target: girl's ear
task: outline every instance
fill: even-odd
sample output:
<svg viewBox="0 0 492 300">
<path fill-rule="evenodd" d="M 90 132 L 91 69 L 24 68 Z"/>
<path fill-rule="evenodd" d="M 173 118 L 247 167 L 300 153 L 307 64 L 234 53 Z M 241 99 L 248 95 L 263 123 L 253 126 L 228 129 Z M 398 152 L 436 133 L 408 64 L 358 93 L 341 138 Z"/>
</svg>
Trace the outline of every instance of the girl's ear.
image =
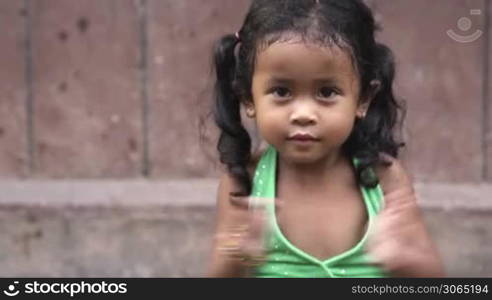
<svg viewBox="0 0 492 300">
<path fill-rule="evenodd" d="M 381 82 L 378 80 L 372 80 L 370 83 L 369 91 L 365 97 L 364 97 L 359 105 L 356 113 L 357 117 L 361 119 L 365 118 L 366 115 L 370 105 L 375 96 L 379 91 L 381 87 Z"/>
<path fill-rule="evenodd" d="M 250 101 L 245 101 L 245 110 L 247 117 L 252 118 L 254 118 L 256 116 L 256 112 L 255 107 L 253 101 L 248 100 Z"/>
</svg>

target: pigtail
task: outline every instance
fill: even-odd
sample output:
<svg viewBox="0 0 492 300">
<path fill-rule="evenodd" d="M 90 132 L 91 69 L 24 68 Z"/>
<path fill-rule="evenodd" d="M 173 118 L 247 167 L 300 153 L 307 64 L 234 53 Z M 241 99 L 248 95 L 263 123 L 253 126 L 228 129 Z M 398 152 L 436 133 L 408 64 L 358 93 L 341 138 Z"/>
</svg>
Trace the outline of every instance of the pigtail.
<svg viewBox="0 0 492 300">
<path fill-rule="evenodd" d="M 379 182 L 378 178 L 371 167 L 379 163 L 387 165 L 391 164 L 379 154 L 383 152 L 397 158 L 400 147 L 404 146 L 404 143 L 400 143 L 395 140 L 394 133 L 394 128 L 399 122 L 398 110 L 402 112 L 402 120 L 405 114 L 405 109 L 396 99 L 393 92 L 393 83 L 395 75 L 395 64 L 393 52 L 386 45 L 382 44 L 376 43 L 374 49 L 374 61 L 372 65 L 374 72 L 372 77 L 380 81 L 380 86 L 378 91 L 374 95 L 366 117 L 363 119 L 357 119 L 351 136 L 346 144 L 346 149 L 351 149 L 356 152 L 351 154 L 359 159 L 359 164 L 356 169 L 356 172 L 359 183 L 369 187 L 375 187 Z"/>
<path fill-rule="evenodd" d="M 393 91 L 393 85 L 395 74 L 395 61 L 393 53 L 386 45 L 377 43 L 376 46 L 375 57 L 376 71 L 377 69 L 376 77 L 381 81 L 381 87 L 379 91 L 375 96 L 374 101 L 374 109 L 380 112 L 376 121 L 376 127 L 380 137 L 380 141 L 379 150 L 383 152 L 387 153 L 396 158 L 398 156 L 399 148 L 404 146 L 404 143 L 397 142 L 394 137 L 394 127 L 399 124 L 398 115 L 399 110 L 402 114 L 402 121 L 405 115 L 405 107 L 403 106 L 403 102 L 398 102 Z"/>
<path fill-rule="evenodd" d="M 233 192 L 234 194 L 245 196 L 250 194 L 252 186 L 247 167 L 251 157 L 251 138 L 241 122 L 240 106 L 241 100 L 239 94 L 236 90 L 235 85 L 237 64 L 235 54 L 235 48 L 239 41 L 238 37 L 234 35 L 226 35 L 216 43 L 214 54 L 214 63 L 216 75 L 215 93 L 214 116 L 215 121 L 220 130 L 220 134 L 217 147 L 219 154 L 221 163 L 225 164 L 229 173 L 237 180 L 243 190 Z"/>
</svg>

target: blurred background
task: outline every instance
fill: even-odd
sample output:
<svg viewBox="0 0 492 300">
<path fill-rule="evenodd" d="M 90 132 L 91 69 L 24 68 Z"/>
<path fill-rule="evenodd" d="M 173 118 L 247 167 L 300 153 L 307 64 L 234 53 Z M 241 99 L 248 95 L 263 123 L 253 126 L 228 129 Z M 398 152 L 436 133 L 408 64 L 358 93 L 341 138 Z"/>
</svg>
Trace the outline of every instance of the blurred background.
<svg viewBox="0 0 492 300">
<path fill-rule="evenodd" d="M 214 226 L 216 190 L 221 167 L 216 161 L 215 146 L 216 130 L 208 117 L 211 101 L 211 54 L 213 42 L 224 34 L 233 33 L 239 29 L 249 4 L 247 0 L 0 0 L 0 276 L 119 277 L 191 277 L 204 276 Z M 407 101 L 408 111 L 404 132 L 407 147 L 401 156 L 413 175 L 425 219 L 442 254 L 449 276 L 492 276 L 492 80 L 490 74 L 492 67 L 492 0 L 367 0 L 384 29 L 377 37 L 392 48 L 397 58 L 396 94 Z M 207 137 L 200 140 L 200 131 Z"/>
</svg>

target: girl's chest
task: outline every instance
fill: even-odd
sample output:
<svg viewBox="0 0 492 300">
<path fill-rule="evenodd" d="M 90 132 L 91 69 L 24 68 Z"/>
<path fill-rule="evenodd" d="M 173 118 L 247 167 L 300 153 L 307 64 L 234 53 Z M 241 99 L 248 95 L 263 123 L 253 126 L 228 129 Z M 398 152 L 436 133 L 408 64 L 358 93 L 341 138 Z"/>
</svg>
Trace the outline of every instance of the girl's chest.
<svg viewBox="0 0 492 300">
<path fill-rule="evenodd" d="M 328 196 L 304 195 L 300 195 L 294 192 L 292 192 L 284 196 L 280 195 L 279 201 L 282 202 L 281 209 L 277 211 L 276 216 L 277 223 L 283 235 L 288 239 L 290 243 L 304 252 L 320 260 L 326 260 L 350 249 L 356 245 L 362 238 L 367 228 L 368 218 L 366 207 L 361 195 L 356 192 L 346 192 Z"/>
</svg>

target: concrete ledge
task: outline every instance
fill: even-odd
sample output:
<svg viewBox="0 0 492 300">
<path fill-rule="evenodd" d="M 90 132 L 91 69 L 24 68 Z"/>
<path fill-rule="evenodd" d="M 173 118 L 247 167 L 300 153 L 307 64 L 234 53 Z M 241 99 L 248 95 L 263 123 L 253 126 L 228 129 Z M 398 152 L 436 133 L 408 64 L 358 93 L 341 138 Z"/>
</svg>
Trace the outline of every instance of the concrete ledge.
<svg viewBox="0 0 492 300">
<path fill-rule="evenodd" d="M 24 206 L 75 207 L 101 207 L 168 206 L 215 206 L 215 196 L 217 191 L 218 181 L 214 179 L 192 179 L 186 180 L 149 181 L 145 180 L 81 180 L 59 181 L 0 181 L 0 206 L 20 205 Z M 473 210 L 492 209 L 492 201 L 490 201 L 492 193 L 492 184 L 460 184 L 438 183 L 415 183 L 419 204 L 424 208 L 437 208 L 447 210 L 460 209 Z"/>
<path fill-rule="evenodd" d="M 26 206 L 72 207 L 107 207 L 112 208 L 116 207 L 177 206 L 205 206 L 209 207 L 215 205 L 215 195 L 217 191 L 218 180 L 209 179 L 201 179 L 199 180 L 170 180 L 162 181 L 128 180 L 113 181 L 109 180 L 81 180 L 59 181 L 0 181 L 0 205 L 5 206 L 17 205 Z"/>
<path fill-rule="evenodd" d="M 146 277 L 191 277 L 202 276 L 206 265 L 214 226 L 216 180 L 146 181 L 141 180 L 115 181 L 0 181 L 0 276 L 121 277 L 127 276 Z M 492 204 L 489 200 L 492 190 L 492 185 L 417 184 L 416 188 L 427 224 L 443 256 L 449 276 L 469 276 L 492 277 Z"/>
</svg>

